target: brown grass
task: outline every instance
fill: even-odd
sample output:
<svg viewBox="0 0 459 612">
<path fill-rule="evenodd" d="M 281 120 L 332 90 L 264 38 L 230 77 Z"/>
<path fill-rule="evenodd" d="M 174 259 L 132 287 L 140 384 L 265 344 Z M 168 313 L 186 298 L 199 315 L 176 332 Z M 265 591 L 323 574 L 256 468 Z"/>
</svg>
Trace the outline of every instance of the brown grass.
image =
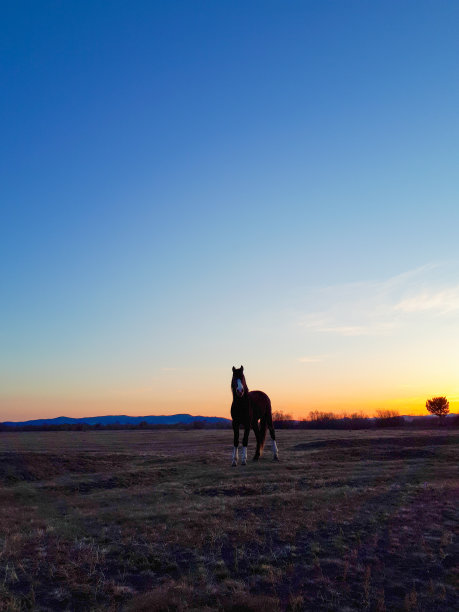
<svg viewBox="0 0 459 612">
<path fill-rule="evenodd" d="M 424 610 L 444 612 L 459 608 L 457 590 L 459 548 L 457 536 L 457 458 L 459 434 L 452 431 L 387 432 L 279 431 L 280 463 L 270 461 L 269 443 L 261 462 L 230 468 L 232 440 L 231 431 L 156 431 L 0 433 L 0 610 L 312 610 Z"/>
</svg>

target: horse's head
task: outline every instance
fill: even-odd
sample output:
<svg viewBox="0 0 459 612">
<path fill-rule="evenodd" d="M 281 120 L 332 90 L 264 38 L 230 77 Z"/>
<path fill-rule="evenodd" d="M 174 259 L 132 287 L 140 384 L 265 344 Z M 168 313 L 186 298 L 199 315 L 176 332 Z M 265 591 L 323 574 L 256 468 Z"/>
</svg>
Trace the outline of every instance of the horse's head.
<svg viewBox="0 0 459 612">
<path fill-rule="evenodd" d="M 231 388 L 233 393 L 236 397 L 241 398 L 248 393 L 248 390 L 243 371 L 244 369 L 242 364 L 240 368 L 235 368 L 233 365 L 232 372 L 233 370 L 233 375 L 231 383 Z"/>
</svg>

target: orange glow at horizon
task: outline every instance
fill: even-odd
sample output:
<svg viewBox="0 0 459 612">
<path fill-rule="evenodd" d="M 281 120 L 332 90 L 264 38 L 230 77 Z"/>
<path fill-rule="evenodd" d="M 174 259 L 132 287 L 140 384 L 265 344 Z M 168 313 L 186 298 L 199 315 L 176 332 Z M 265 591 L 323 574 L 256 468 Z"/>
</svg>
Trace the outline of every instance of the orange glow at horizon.
<svg viewBox="0 0 459 612">
<path fill-rule="evenodd" d="M 166 415 L 180 413 L 187 413 L 197 416 L 216 416 L 230 418 L 231 395 L 228 391 L 212 398 L 170 397 L 156 398 L 132 396 L 116 397 L 89 397 L 12 396 L 0 398 L 0 421 L 23 421 L 37 419 L 50 419 L 62 416 L 77 418 L 111 415 L 145 416 L 150 415 Z M 270 395 L 272 402 L 273 411 L 281 411 L 297 420 L 308 418 L 310 411 L 331 412 L 338 416 L 345 414 L 362 413 L 366 416 L 375 416 L 378 410 L 393 410 L 402 415 L 429 415 L 424 405 L 427 399 L 436 395 L 446 395 L 450 404 L 450 413 L 459 413 L 459 393 L 433 393 L 415 396 L 397 397 L 388 396 L 378 399 L 371 399 L 367 396 L 354 396 L 347 394 L 341 398 L 316 396 L 302 397 L 273 392 Z"/>
</svg>

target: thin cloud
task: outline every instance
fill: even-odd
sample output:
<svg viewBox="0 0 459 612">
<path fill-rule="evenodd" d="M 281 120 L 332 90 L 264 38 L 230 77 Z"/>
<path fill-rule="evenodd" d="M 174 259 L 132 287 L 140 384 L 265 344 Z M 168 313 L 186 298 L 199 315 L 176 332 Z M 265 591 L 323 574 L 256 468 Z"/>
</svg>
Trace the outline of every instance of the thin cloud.
<svg viewBox="0 0 459 612">
<path fill-rule="evenodd" d="M 430 292 L 426 291 L 412 297 L 406 298 L 401 301 L 395 306 L 395 310 L 400 312 L 409 313 L 431 311 L 435 311 L 440 314 L 445 314 L 459 310 L 459 286 L 435 292 Z"/>
<path fill-rule="evenodd" d="M 335 326 L 327 326 L 316 328 L 316 330 L 325 333 L 329 333 L 336 334 L 344 336 L 357 336 L 370 335 L 375 332 L 369 327 L 360 326 L 340 325 Z"/>
<path fill-rule="evenodd" d="M 324 288 L 310 292 L 308 301 L 315 304 L 315 309 L 300 317 L 298 325 L 309 331 L 350 337 L 386 335 L 391 333 L 406 322 L 408 317 L 416 313 L 446 315 L 459 310 L 459 285 L 451 283 L 447 277 L 445 268 L 437 264 L 429 264 L 378 282 L 374 281 L 343 284 Z"/>
<path fill-rule="evenodd" d="M 383 335 L 389 333 L 396 327 L 396 324 L 392 322 L 374 322 L 367 325 L 326 325 L 320 326 L 316 324 L 307 324 L 304 326 L 312 331 L 350 337 L 366 336 Z"/>
</svg>

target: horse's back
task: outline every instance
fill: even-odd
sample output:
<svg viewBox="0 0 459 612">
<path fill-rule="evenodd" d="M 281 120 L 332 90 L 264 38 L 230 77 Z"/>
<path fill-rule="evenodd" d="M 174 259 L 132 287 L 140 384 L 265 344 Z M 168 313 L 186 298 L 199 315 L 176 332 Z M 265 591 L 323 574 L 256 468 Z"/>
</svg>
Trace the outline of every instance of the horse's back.
<svg viewBox="0 0 459 612">
<path fill-rule="evenodd" d="M 256 390 L 249 392 L 249 396 L 252 407 L 261 411 L 265 411 L 266 409 L 271 408 L 271 403 L 270 399 L 267 394 L 261 391 Z"/>
</svg>

